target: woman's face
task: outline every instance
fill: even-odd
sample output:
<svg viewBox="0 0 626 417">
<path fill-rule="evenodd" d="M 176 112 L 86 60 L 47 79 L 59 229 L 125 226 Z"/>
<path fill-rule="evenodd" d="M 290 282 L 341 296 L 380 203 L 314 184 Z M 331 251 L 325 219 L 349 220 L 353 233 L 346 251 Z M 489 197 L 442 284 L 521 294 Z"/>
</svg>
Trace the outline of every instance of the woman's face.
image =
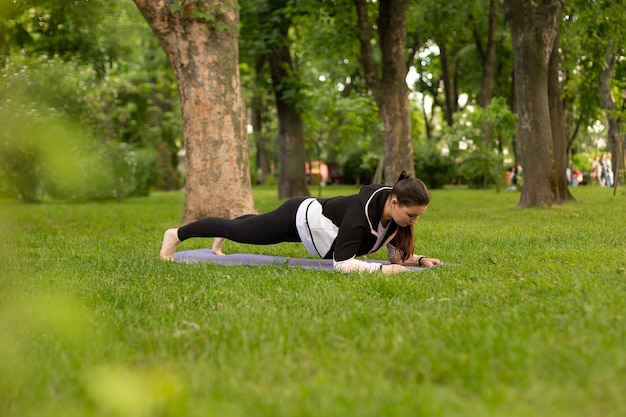
<svg viewBox="0 0 626 417">
<path fill-rule="evenodd" d="M 405 227 L 414 225 L 417 221 L 420 216 L 424 214 L 428 206 L 410 205 L 402 206 L 392 200 L 392 205 L 391 214 L 394 221 L 397 224 L 401 227 Z"/>
</svg>

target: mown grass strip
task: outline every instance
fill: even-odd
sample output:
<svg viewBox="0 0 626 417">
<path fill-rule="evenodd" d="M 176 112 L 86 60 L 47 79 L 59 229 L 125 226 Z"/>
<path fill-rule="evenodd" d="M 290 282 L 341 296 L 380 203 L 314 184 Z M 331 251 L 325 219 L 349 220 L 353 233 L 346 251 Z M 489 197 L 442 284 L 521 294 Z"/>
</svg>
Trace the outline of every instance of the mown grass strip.
<svg viewBox="0 0 626 417">
<path fill-rule="evenodd" d="M 367 416 L 420 415 L 443 416 L 618 416 L 626 414 L 623 388 L 626 384 L 626 276 L 625 195 L 614 197 L 605 189 L 582 187 L 572 190 L 579 201 L 559 208 L 522 210 L 515 207 L 520 194 L 454 189 L 434 190 L 430 209 L 417 225 L 417 248 L 452 265 L 417 273 L 393 276 L 352 274 L 273 267 L 190 265 L 162 262 L 157 258 L 163 229 L 180 223 L 183 193 L 157 193 L 149 198 L 116 203 L 22 205 L 8 201 L 1 205 L 4 261 L 0 293 L 0 394 L 2 415 L 73 415 Z M 302 247 L 295 244 L 254 247 L 227 242 L 226 250 L 289 256 L 308 256 Z M 255 194 L 261 212 L 276 207 L 275 190 L 256 187 Z M 324 194 L 355 192 L 354 187 L 327 187 Z M 184 249 L 209 246 L 210 240 L 184 243 Z"/>
</svg>

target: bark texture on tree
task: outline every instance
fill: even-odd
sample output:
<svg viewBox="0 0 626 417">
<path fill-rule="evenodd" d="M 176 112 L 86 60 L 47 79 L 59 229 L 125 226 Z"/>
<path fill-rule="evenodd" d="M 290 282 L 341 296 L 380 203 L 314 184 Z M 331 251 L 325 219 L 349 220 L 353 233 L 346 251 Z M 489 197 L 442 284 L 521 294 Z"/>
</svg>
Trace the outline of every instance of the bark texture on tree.
<svg viewBox="0 0 626 417">
<path fill-rule="evenodd" d="M 558 34 L 560 20 L 564 5 L 564 0 L 557 0 L 537 2 L 530 0 L 505 0 L 505 14 L 510 27 L 513 43 L 514 59 L 515 92 L 518 115 L 518 138 L 522 155 L 524 179 L 519 207 L 546 206 L 560 203 L 557 193 L 556 171 L 548 95 L 548 69 L 555 38 Z"/>
<path fill-rule="evenodd" d="M 378 76 L 378 72 L 374 63 L 371 39 L 371 30 L 367 10 L 367 4 L 365 0 L 354 0 L 357 13 L 361 51 L 360 60 L 364 70 L 367 86 L 371 90 L 375 100 L 379 107 L 379 111 L 385 127 L 384 182 L 391 185 L 395 183 L 400 173 L 404 170 L 414 176 L 414 164 L 411 131 L 410 106 L 408 96 L 408 88 L 406 84 L 406 75 L 408 70 L 405 57 L 406 49 L 406 17 L 408 9 L 408 0 L 383 0 L 379 1 L 378 31 L 382 56 L 382 78 Z"/>
<path fill-rule="evenodd" d="M 191 4 L 185 1 L 179 11 L 172 11 L 173 0 L 134 0 L 137 6 L 158 38 L 172 65 L 177 79 L 182 111 L 186 157 L 186 195 L 184 211 L 184 222 L 208 216 L 217 216 L 231 218 L 244 214 L 256 212 L 251 189 L 246 122 L 246 111 L 241 91 L 238 55 L 238 30 L 239 16 L 237 2 L 215 0 L 198 1 Z M 202 17 L 203 13 L 216 15 L 216 22 L 211 22 Z"/>
</svg>

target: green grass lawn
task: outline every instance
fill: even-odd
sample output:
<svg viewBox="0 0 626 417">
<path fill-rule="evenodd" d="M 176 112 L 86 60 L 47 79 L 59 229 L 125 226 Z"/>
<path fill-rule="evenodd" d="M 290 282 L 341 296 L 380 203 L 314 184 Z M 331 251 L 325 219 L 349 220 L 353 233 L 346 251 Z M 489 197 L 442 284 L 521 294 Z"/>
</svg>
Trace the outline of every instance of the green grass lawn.
<svg viewBox="0 0 626 417">
<path fill-rule="evenodd" d="M 518 209 L 519 193 L 456 189 L 436 190 L 429 210 L 417 224 L 416 250 L 450 264 L 422 272 L 389 276 L 301 270 L 287 267 L 230 267 L 162 262 L 158 257 L 163 229 L 180 224 L 184 195 L 178 191 L 115 203 L 25 205 L 6 201 L 0 206 L 3 259 L 0 286 L 0 416 L 360 416 L 626 416 L 626 197 L 622 188 L 614 198 L 610 190 L 582 186 L 571 190 L 579 202 L 552 209 Z M 259 247 L 228 243 L 225 252 L 249 252 L 290 256 L 308 256 L 298 243 Z M 268 211 L 278 204 L 275 189 L 255 188 L 258 210 Z M 357 192 L 355 187 L 326 187 L 322 196 Z M 210 239 L 182 243 L 180 250 L 211 246 Z"/>
</svg>

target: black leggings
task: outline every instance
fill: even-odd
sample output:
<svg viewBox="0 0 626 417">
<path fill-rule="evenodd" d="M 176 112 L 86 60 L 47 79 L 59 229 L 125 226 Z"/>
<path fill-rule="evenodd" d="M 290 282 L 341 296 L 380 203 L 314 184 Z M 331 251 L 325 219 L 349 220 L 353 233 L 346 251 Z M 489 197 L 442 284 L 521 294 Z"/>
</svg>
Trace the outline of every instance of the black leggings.
<svg viewBox="0 0 626 417">
<path fill-rule="evenodd" d="M 178 228 L 178 238 L 182 241 L 190 238 L 201 237 L 222 237 L 236 242 L 249 244 L 266 245 L 284 242 L 301 242 L 296 227 L 296 213 L 300 204 L 307 197 L 297 197 L 288 200 L 275 210 L 270 212 L 258 215 L 250 214 L 233 219 L 227 219 L 216 217 L 207 217 Z"/>
</svg>

